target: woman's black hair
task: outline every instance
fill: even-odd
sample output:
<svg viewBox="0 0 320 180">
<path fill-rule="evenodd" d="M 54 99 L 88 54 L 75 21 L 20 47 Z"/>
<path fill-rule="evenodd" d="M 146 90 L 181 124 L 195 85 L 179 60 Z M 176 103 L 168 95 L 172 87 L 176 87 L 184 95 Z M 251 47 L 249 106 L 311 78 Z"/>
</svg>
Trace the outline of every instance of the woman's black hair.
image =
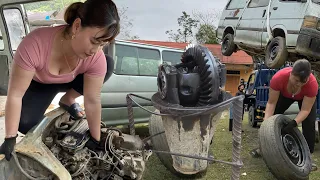
<svg viewBox="0 0 320 180">
<path fill-rule="evenodd" d="M 64 19 L 67 24 L 71 27 L 73 23 L 77 18 L 81 18 L 81 27 L 91 27 L 106 28 L 106 32 L 103 37 L 99 37 L 99 39 L 103 39 L 103 41 L 110 41 L 114 40 L 117 35 L 119 34 L 120 30 L 120 20 L 117 8 L 115 4 L 112 0 L 88 0 L 84 2 L 76 2 L 71 4 L 66 10 L 64 15 Z"/>
<path fill-rule="evenodd" d="M 299 77 L 300 81 L 301 82 L 305 83 L 310 75 L 311 73 L 311 65 L 309 61 L 305 59 L 299 59 L 301 60 L 297 60 L 293 65 L 292 71 L 292 75 L 297 76 L 295 77 Z"/>
</svg>

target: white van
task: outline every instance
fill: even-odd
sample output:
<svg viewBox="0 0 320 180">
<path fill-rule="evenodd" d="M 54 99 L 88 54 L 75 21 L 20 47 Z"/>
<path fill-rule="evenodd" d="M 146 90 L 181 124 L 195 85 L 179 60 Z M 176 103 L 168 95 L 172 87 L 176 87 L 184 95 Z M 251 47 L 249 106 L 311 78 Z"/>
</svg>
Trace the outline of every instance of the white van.
<svg viewBox="0 0 320 180">
<path fill-rule="evenodd" d="M 126 95 L 130 93 L 136 94 L 144 97 L 151 98 L 152 95 L 158 91 L 157 80 L 158 66 L 164 62 L 168 64 L 177 64 L 181 62 L 182 49 L 177 49 L 128 41 L 117 40 L 116 42 L 105 49 L 105 54 L 108 54 L 115 59 L 113 73 L 109 79 L 104 85 L 101 92 L 102 114 L 102 120 L 108 125 L 112 125 L 127 124 L 128 122 Z M 134 118 L 136 123 L 148 122 L 151 114 L 133 104 Z M 138 103 L 153 111 L 154 109 L 151 102 L 136 98 L 135 99 Z"/>
<path fill-rule="evenodd" d="M 222 40 L 222 45 L 221 50 L 223 55 L 229 56 L 238 50 L 244 50 L 256 60 L 264 58 L 266 65 L 271 68 L 279 68 L 287 61 L 294 61 L 299 58 L 306 58 L 310 60 L 315 70 L 317 69 L 315 65 L 320 58 L 320 24 L 319 20 L 320 12 L 320 0 L 233 0 L 229 0 L 222 14 L 217 31 L 218 38 Z"/>
<path fill-rule="evenodd" d="M 117 40 L 104 48 L 105 54 L 111 56 L 114 60 L 114 69 L 112 75 L 104 85 L 101 93 L 102 113 L 102 120 L 108 125 L 116 125 L 129 123 L 127 109 L 126 94 L 133 93 L 149 98 L 158 91 L 157 80 L 158 66 L 164 62 L 171 64 L 175 64 L 180 62 L 181 57 L 183 50 L 127 41 Z M 15 0 L 15 3 L 22 3 L 20 4 L 1 6 L 4 4 L 8 4 L 11 0 L 0 1 L 0 6 L 5 8 L 0 9 L 1 20 L 0 21 L 0 95 L 6 95 L 7 93 L 9 74 L 13 56 L 19 44 L 22 40 L 30 31 L 29 23 L 26 12 L 22 4 L 32 2 L 40 2 L 40 0 Z M 136 122 L 148 122 L 150 115 L 151 114 L 135 106 L 134 109 L 134 117 Z M 137 99 L 138 102 L 152 110 L 153 108 L 151 102 Z"/>
</svg>

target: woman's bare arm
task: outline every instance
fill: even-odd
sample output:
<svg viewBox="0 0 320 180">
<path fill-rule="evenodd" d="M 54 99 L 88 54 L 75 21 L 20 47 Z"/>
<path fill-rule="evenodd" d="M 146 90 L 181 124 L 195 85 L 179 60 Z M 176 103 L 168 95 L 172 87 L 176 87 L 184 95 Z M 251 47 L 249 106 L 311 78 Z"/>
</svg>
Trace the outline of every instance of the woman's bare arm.
<svg viewBox="0 0 320 180">
<path fill-rule="evenodd" d="M 25 93 L 29 86 L 34 75 L 34 71 L 28 71 L 23 69 L 13 62 L 11 75 L 9 81 L 8 91 L 6 104 L 5 111 L 5 121 L 6 137 L 15 136 L 17 133 L 20 119 L 22 104 L 22 99 Z"/>
<path fill-rule="evenodd" d="M 316 98 L 317 97 L 306 97 L 306 95 L 303 99 L 302 105 L 300 110 L 298 114 L 295 119 L 297 123 L 298 124 L 305 120 L 309 114 L 315 102 Z"/>
<path fill-rule="evenodd" d="M 275 109 L 280 93 L 279 91 L 273 90 L 270 86 L 269 91 L 269 98 L 266 106 L 264 120 L 268 119 L 268 118 L 274 114 Z"/>
<path fill-rule="evenodd" d="M 91 136 L 95 139 L 95 140 L 100 141 L 101 118 L 101 101 L 100 96 L 101 90 L 103 83 L 104 77 L 94 77 L 86 75 L 84 75 L 84 93 L 83 91 L 84 99 L 84 103 L 86 115 L 87 118 Z"/>
</svg>

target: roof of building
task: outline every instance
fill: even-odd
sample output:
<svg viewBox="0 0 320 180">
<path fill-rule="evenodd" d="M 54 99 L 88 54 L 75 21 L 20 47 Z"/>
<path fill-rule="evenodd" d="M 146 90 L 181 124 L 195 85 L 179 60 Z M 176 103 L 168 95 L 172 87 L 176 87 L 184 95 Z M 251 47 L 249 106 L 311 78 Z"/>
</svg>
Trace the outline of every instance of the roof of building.
<svg viewBox="0 0 320 180">
<path fill-rule="evenodd" d="M 247 54 L 246 52 L 242 51 L 238 51 L 230 56 L 223 56 L 221 52 L 221 45 L 219 44 L 204 44 L 211 52 L 214 56 L 216 56 L 220 59 L 222 63 L 229 64 L 253 64 L 253 62 L 252 57 Z M 169 42 L 165 41 L 161 41 L 141 40 L 132 40 L 130 41 L 141 43 L 155 45 L 163 46 L 181 49 L 185 49 L 188 43 Z"/>
</svg>

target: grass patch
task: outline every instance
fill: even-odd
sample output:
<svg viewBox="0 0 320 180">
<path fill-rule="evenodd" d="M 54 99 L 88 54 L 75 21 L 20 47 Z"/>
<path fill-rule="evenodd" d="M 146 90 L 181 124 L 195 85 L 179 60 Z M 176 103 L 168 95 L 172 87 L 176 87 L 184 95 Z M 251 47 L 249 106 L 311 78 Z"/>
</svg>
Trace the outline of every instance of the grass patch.
<svg viewBox="0 0 320 180">
<path fill-rule="evenodd" d="M 253 128 L 248 124 L 247 112 L 244 117 L 243 125 L 242 142 L 241 157 L 244 165 L 241 170 L 241 175 L 240 179 L 247 180 L 271 180 L 275 179 L 266 166 L 262 158 L 252 158 L 249 153 L 252 149 L 257 147 L 258 143 L 258 128 Z M 232 153 L 232 134 L 228 130 L 229 118 L 227 114 L 225 117 L 221 119 L 217 126 L 215 134 L 214 139 L 213 145 L 211 147 L 213 150 L 215 158 L 220 160 L 231 161 Z M 154 153 L 150 158 L 146 165 L 146 170 L 143 179 L 146 180 L 177 180 L 182 179 L 177 177 L 172 174 L 162 165 L 160 161 Z M 210 165 L 209 164 L 207 173 L 201 178 L 198 178 L 202 180 L 208 179 L 217 180 L 229 180 L 232 173 L 230 165 L 219 163 L 214 163 Z M 319 144 L 316 144 L 315 153 L 313 154 L 313 158 L 316 164 L 320 167 L 319 160 L 320 155 Z M 141 131 L 144 136 L 148 132 L 147 125 L 141 125 L 136 127 L 137 134 L 140 134 Z M 313 180 L 320 179 L 320 171 L 310 173 L 310 179 Z"/>
</svg>

